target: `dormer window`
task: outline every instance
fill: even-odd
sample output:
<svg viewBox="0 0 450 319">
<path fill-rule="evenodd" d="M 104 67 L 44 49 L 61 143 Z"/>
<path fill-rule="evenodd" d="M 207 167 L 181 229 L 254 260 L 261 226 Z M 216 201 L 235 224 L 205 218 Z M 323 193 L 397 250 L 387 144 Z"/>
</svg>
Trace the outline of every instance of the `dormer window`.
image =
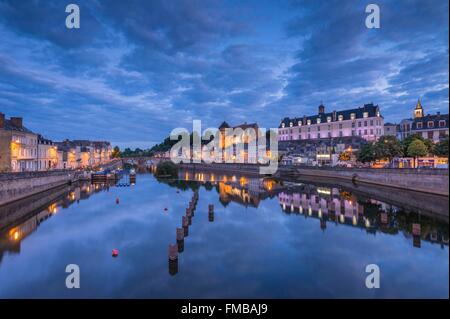
<svg viewBox="0 0 450 319">
<path fill-rule="evenodd" d="M 321 119 L 319 118 L 317 118 L 317 124 L 320 124 L 321 123 Z"/>
<path fill-rule="evenodd" d="M 290 127 L 293 127 L 293 123 L 291 121 L 290 123 Z"/>
<path fill-rule="evenodd" d="M 285 126 L 284 122 L 283 124 L 282 122 L 282 128 L 286 127 Z"/>
<path fill-rule="evenodd" d="M 446 125 L 446 121 L 444 120 L 440 120 L 439 123 L 439 127 L 445 127 Z"/>
<path fill-rule="evenodd" d="M 339 121 L 343 121 L 343 115 L 339 115 L 338 118 Z"/>
<path fill-rule="evenodd" d="M 434 126 L 434 122 L 432 121 L 428 121 L 428 125 L 427 123 L 428 127 L 429 128 L 433 128 Z"/>
<path fill-rule="evenodd" d="M 328 116 L 327 118 L 327 122 L 331 122 L 331 116 Z"/>
<path fill-rule="evenodd" d="M 350 116 L 351 120 L 354 120 L 356 116 L 355 113 L 351 113 Z"/>
<path fill-rule="evenodd" d="M 311 120 L 308 119 L 307 121 L 307 125 L 311 125 Z"/>
<path fill-rule="evenodd" d="M 422 123 L 420 122 L 418 122 L 417 125 L 417 129 L 422 129 L 423 127 Z"/>
<path fill-rule="evenodd" d="M 363 117 L 366 118 L 368 117 L 368 112 L 363 112 Z"/>
<path fill-rule="evenodd" d="M 379 117 L 380 117 L 380 113 L 379 109 L 376 113 L 376 116 Z"/>
<path fill-rule="evenodd" d="M 302 121 L 298 121 L 298 126 L 301 126 L 302 125 Z"/>
</svg>

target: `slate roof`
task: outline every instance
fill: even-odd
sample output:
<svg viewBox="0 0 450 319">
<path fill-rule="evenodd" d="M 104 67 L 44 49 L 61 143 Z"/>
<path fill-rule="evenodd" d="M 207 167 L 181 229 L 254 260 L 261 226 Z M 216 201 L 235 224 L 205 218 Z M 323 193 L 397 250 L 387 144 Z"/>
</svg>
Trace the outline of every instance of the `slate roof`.
<svg viewBox="0 0 450 319">
<path fill-rule="evenodd" d="M 10 131 L 15 131 L 32 134 L 36 134 L 30 130 L 23 126 L 22 127 L 18 127 L 14 125 L 13 124 L 11 120 L 5 119 L 4 124 L 4 129 Z"/>
<path fill-rule="evenodd" d="M 317 118 L 321 118 L 321 123 L 327 123 L 327 117 L 331 117 L 332 122 L 338 121 L 339 115 L 343 115 L 343 120 L 350 120 L 351 113 L 355 113 L 355 119 L 363 118 L 363 113 L 368 111 L 368 117 L 375 117 L 377 112 L 379 110 L 379 106 L 372 103 L 368 104 L 364 104 L 364 106 L 352 109 L 344 110 L 340 111 L 336 111 L 336 121 L 333 120 L 333 112 L 318 114 L 312 116 L 308 116 L 292 118 L 287 117 L 282 120 L 279 126 L 281 128 L 283 122 L 287 129 L 292 121 L 293 126 L 298 126 L 299 121 L 307 120 L 311 120 L 311 124 L 316 124 Z"/>
<path fill-rule="evenodd" d="M 427 115 L 420 118 L 415 118 L 413 121 L 411 128 L 413 131 L 416 130 L 424 130 L 429 129 L 428 126 L 427 123 L 430 121 L 434 122 L 434 127 L 430 129 L 435 129 L 439 128 L 441 129 L 445 128 L 449 129 L 449 114 L 436 114 L 432 115 Z M 445 126 L 441 127 L 439 125 L 439 121 L 441 120 L 445 120 Z M 422 128 L 417 128 L 417 123 L 423 123 L 423 124 Z"/>
</svg>

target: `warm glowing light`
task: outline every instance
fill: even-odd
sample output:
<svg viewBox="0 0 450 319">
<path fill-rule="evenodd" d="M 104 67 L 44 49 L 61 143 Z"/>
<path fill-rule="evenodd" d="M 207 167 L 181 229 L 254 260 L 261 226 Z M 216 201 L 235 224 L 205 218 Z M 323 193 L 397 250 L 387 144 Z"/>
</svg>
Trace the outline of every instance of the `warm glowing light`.
<svg viewBox="0 0 450 319">
<path fill-rule="evenodd" d="M 339 219 L 340 223 L 344 223 L 345 221 L 345 217 L 342 213 L 339 217 Z"/>
<path fill-rule="evenodd" d="M 19 232 L 17 231 L 15 231 L 13 236 L 14 240 L 18 240 L 19 238 Z"/>
<path fill-rule="evenodd" d="M 370 223 L 369 219 L 366 219 L 365 222 L 365 226 L 366 228 L 370 227 Z"/>
<path fill-rule="evenodd" d="M 357 220 L 356 216 L 353 216 L 352 218 L 352 222 L 355 227 L 357 224 Z"/>
</svg>

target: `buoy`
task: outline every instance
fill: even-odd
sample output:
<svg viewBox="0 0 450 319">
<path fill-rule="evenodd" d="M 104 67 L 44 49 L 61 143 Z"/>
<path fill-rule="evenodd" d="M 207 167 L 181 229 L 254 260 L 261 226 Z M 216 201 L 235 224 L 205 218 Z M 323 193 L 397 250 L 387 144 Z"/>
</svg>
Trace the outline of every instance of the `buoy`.
<svg viewBox="0 0 450 319">
<path fill-rule="evenodd" d="M 164 211 L 167 211 L 169 209 L 166 207 L 165 206 Z"/>
<path fill-rule="evenodd" d="M 112 251 L 112 255 L 113 257 L 117 257 L 119 254 L 119 250 L 117 249 L 113 249 Z"/>
<path fill-rule="evenodd" d="M 119 204 L 119 198 L 117 196 L 116 200 L 116 204 Z"/>
</svg>

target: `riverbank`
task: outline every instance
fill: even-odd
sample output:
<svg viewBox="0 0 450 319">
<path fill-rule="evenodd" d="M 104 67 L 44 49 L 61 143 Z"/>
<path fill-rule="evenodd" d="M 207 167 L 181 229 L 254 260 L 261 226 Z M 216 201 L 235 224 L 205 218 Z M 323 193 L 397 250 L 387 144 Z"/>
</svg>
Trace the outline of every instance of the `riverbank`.
<svg viewBox="0 0 450 319">
<path fill-rule="evenodd" d="M 405 190 L 437 195 L 449 197 L 449 178 L 447 169 L 399 169 L 347 168 L 317 167 L 293 166 L 280 165 L 276 174 L 272 177 L 295 181 L 295 180 L 306 177 L 311 178 L 324 178 L 349 181 L 355 184 L 364 184 L 381 186 L 399 190 Z M 208 170 L 229 172 L 242 173 L 250 175 L 259 175 L 259 166 L 251 164 L 226 164 L 222 163 L 204 164 L 187 163 L 189 164 L 180 164 L 181 168 L 196 170 Z"/>
</svg>

